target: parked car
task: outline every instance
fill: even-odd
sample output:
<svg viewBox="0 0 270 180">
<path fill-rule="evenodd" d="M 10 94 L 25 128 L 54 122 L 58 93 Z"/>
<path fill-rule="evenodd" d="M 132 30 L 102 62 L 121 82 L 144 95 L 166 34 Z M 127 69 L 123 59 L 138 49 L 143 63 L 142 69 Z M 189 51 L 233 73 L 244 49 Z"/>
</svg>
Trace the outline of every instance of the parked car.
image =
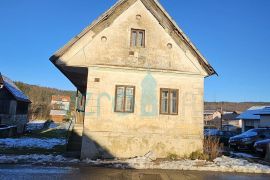
<svg viewBox="0 0 270 180">
<path fill-rule="evenodd" d="M 205 133 L 205 137 L 213 137 L 218 139 L 219 141 L 219 143 L 224 144 L 226 146 L 228 146 L 229 139 L 234 136 L 238 134 L 235 132 L 228 131 L 212 130 L 212 131 L 207 132 L 209 133 Z"/>
<path fill-rule="evenodd" d="M 215 135 L 220 131 L 217 129 L 204 129 L 204 136 L 211 136 Z"/>
<path fill-rule="evenodd" d="M 236 126 L 230 125 L 231 124 L 227 125 L 223 125 L 222 128 L 223 131 L 228 131 L 237 132 L 238 134 L 242 132 L 241 131 L 242 129 Z"/>
<path fill-rule="evenodd" d="M 235 150 L 254 150 L 254 145 L 256 141 L 264 140 L 266 139 L 270 139 L 270 128 L 255 128 L 257 129 L 252 129 L 245 132 L 241 134 L 230 138 L 229 143 L 230 148 L 234 149 Z"/>
<path fill-rule="evenodd" d="M 219 131 L 215 126 L 209 125 L 205 125 L 204 128 L 204 135 L 207 136 L 213 134 L 213 135 L 217 133 Z"/>
<path fill-rule="evenodd" d="M 254 147 L 255 150 L 257 154 L 259 154 L 263 156 L 265 156 L 267 149 L 267 145 L 270 144 L 270 139 L 268 139 L 264 140 L 255 142 Z"/>
</svg>

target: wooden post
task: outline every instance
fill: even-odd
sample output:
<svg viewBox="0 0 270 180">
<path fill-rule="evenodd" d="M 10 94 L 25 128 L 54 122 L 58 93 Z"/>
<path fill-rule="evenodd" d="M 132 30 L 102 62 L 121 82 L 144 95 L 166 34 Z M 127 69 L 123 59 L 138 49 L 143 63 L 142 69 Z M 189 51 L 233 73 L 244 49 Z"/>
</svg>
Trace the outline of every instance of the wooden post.
<svg viewBox="0 0 270 180">
<path fill-rule="evenodd" d="M 270 143 L 267 144 L 266 153 L 265 160 L 269 162 L 270 162 Z"/>
<path fill-rule="evenodd" d="M 221 111 L 219 112 L 221 112 L 220 125 L 220 129 L 222 132 L 223 128 L 223 103 L 222 101 L 221 107 Z"/>
</svg>

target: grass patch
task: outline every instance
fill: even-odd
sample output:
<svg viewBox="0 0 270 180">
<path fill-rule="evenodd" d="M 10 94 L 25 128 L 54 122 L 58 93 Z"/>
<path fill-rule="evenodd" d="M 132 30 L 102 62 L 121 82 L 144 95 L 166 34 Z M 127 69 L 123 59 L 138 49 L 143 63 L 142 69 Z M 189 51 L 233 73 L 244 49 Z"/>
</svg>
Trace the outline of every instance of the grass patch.
<svg viewBox="0 0 270 180">
<path fill-rule="evenodd" d="M 0 147 L 0 154 L 13 154 L 18 155 L 37 154 L 61 154 L 65 152 L 66 152 L 66 146 L 68 145 L 64 144 L 66 145 L 57 145 L 50 149 L 47 149 L 39 147 L 1 147 L 1 144 Z M 33 138 L 40 139 L 54 139 L 52 138 L 60 139 L 66 139 L 68 134 L 68 131 L 65 129 L 57 129 L 55 128 L 51 129 L 50 128 L 46 129 L 33 131 L 30 133 L 29 133 L 19 136 L 9 139 Z"/>
<path fill-rule="evenodd" d="M 169 160 L 173 160 L 173 161 L 178 159 L 178 155 L 173 153 L 169 153 L 167 157 Z"/>
</svg>

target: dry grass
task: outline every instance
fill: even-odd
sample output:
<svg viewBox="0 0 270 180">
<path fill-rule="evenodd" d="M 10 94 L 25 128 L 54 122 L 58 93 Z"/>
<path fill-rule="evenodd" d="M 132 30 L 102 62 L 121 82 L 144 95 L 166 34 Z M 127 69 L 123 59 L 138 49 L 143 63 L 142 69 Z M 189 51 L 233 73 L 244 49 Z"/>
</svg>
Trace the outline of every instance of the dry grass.
<svg viewBox="0 0 270 180">
<path fill-rule="evenodd" d="M 214 137 L 210 137 L 212 136 L 208 137 L 205 137 L 204 142 L 204 155 L 205 153 L 208 157 L 208 160 L 213 160 L 220 156 L 221 154 L 220 152 L 220 148 L 222 148 L 219 142 L 219 139 Z"/>
</svg>

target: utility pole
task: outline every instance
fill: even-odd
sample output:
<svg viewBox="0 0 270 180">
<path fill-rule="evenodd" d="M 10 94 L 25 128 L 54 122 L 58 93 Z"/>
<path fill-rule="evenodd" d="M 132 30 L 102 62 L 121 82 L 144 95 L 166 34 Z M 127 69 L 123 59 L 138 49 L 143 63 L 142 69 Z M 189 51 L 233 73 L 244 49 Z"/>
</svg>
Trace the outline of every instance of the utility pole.
<svg viewBox="0 0 270 180">
<path fill-rule="evenodd" d="M 224 102 L 222 102 L 221 105 L 220 111 L 221 115 L 220 122 L 221 120 L 220 125 L 220 130 L 222 130 L 223 124 L 223 106 Z"/>
</svg>

